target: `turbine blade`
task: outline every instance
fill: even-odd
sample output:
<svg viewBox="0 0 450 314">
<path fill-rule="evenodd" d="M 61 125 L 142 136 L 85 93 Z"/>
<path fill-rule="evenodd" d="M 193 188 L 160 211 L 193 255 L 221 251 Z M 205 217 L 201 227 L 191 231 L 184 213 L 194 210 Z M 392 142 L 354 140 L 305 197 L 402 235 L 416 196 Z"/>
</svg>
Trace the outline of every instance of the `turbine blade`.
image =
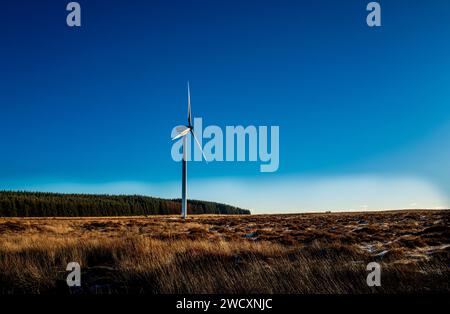
<svg viewBox="0 0 450 314">
<path fill-rule="evenodd" d="M 173 140 L 177 139 L 188 134 L 190 129 L 186 127 L 184 128 L 186 129 L 184 129 L 178 134 L 171 139 Z M 178 132 L 178 129 L 177 130 Z"/>
<path fill-rule="evenodd" d="M 179 133 L 181 134 L 179 134 L 172 138 L 172 140 L 175 140 L 183 136 L 183 134 Z"/>
<path fill-rule="evenodd" d="M 199 142 L 192 129 L 190 129 L 190 131 L 195 140 L 195 141 L 197 144 L 202 154 L 204 159 L 205 159 L 206 163 L 208 163 L 208 161 Z"/>
<path fill-rule="evenodd" d="M 188 88 L 188 126 L 189 126 L 193 125 L 191 123 L 191 104 L 190 95 L 190 91 L 189 80 L 187 84 Z"/>
</svg>

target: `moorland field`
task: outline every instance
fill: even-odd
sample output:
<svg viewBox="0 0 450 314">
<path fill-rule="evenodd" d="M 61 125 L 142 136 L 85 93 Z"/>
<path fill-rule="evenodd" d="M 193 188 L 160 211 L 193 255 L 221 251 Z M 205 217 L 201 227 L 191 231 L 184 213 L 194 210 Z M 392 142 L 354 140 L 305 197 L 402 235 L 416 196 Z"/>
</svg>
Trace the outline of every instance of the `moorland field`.
<svg viewBox="0 0 450 314">
<path fill-rule="evenodd" d="M 68 293 L 95 294 L 134 293 L 305 293 L 371 293 L 450 292 L 450 244 L 449 211 L 408 210 L 389 212 L 270 215 L 206 215 L 190 216 L 185 222 L 176 216 L 121 217 L 21 218 L 0 218 L 0 294 L 37 293 L 41 294 Z M 81 265 L 81 288 L 69 288 L 66 283 L 66 264 L 74 261 Z M 381 265 L 381 287 L 369 287 L 366 283 L 367 274 L 366 265 L 374 261 Z"/>
</svg>

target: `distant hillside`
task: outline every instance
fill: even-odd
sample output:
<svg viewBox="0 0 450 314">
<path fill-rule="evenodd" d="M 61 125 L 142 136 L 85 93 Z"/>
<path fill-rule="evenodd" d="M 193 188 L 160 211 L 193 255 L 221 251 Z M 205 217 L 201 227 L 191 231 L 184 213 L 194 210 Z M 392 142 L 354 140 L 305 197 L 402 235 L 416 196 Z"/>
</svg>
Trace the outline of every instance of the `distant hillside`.
<svg viewBox="0 0 450 314">
<path fill-rule="evenodd" d="M 181 210 L 181 199 L 176 199 L 172 200 L 136 195 L 130 196 L 122 195 L 118 196 L 106 195 L 72 194 L 43 193 L 37 192 L 18 192 L 0 191 L 0 217 L 66 217 L 89 216 L 118 216 L 159 215 L 180 214 Z M 188 214 L 250 214 L 250 211 L 229 205 L 211 202 L 195 200 L 188 200 Z"/>
</svg>

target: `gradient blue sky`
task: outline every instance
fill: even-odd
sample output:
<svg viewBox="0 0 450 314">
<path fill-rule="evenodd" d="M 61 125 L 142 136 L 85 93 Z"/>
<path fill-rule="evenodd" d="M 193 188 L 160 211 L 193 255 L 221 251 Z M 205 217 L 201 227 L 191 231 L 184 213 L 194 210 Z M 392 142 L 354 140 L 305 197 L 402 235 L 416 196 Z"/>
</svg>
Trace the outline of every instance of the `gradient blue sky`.
<svg viewBox="0 0 450 314">
<path fill-rule="evenodd" d="M 450 2 L 446 0 L 426 1 L 382 1 L 382 28 L 369 28 L 365 23 L 367 1 L 268 1 L 264 0 L 170 1 L 79 1 L 82 8 L 82 28 L 69 28 L 66 24 L 66 1 L 9 1 L 2 1 L 0 13 L 0 144 L 0 189 L 15 189 L 101 193 L 134 193 L 168 197 L 179 197 L 180 165 L 171 160 L 170 132 L 173 126 L 186 121 L 186 80 L 191 82 L 193 115 L 203 117 L 204 124 L 225 125 L 280 125 L 280 167 L 277 173 L 259 173 L 259 162 L 189 163 L 190 195 L 196 198 L 221 201 L 251 208 L 256 212 L 424 207 L 450 207 Z"/>
</svg>

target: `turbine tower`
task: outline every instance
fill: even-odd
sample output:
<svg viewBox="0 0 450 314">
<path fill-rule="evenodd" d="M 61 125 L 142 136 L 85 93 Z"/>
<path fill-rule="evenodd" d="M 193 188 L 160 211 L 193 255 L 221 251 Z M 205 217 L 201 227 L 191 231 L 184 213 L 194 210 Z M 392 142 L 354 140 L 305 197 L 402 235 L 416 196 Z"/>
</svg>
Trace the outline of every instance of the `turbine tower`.
<svg viewBox="0 0 450 314">
<path fill-rule="evenodd" d="M 171 139 L 175 140 L 183 136 L 182 143 L 183 152 L 182 165 L 182 217 L 184 220 L 187 216 L 187 148 L 188 150 L 187 143 L 187 137 L 190 133 L 195 140 L 202 154 L 206 161 L 207 161 L 200 144 L 193 131 L 194 129 L 193 124 L 192 126 L 191 112 L 190 89 L 189 82 L 187 83 L 188 101 L 188 122 L 187 126 L 177 126 L 176 130 L 178 134 Z"/>
</svg>

